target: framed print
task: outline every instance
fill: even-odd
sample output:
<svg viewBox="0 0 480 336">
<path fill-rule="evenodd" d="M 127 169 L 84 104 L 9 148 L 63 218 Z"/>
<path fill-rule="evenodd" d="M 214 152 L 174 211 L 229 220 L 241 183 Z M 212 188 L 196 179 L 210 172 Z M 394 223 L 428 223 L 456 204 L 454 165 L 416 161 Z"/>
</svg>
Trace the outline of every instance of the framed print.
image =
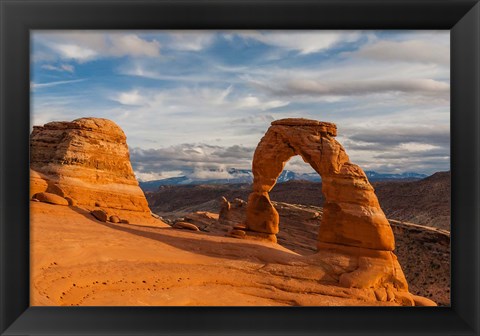
<svg viewBox="0 0 480 336">
<path fill-rule="evenodd" d="M 98 1 L 1 1 L 2 32 L 1 81 L 1 335 L 49 334 L 478 334 L 478 244 L 479 58 L 480 6 L 477 1 L 371 2 L 281 1 L 240 2 Z"/>
</svg>

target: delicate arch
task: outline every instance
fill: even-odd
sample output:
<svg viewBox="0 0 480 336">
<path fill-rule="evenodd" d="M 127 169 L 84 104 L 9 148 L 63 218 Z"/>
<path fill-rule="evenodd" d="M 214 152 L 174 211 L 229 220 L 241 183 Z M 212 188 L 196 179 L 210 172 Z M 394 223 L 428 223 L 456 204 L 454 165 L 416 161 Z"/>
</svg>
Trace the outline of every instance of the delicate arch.
<svg viewBox="0 0 480 336">
<path fill-rule="evenodd" d="M 336 124 L 304 119 L 284 119 L 274 121 L 258 145 L 253 158 L 252 168 L 254 177 L 253 188 L 248 201 L 245 229 L 253 235 L 275 235 L 279 230 L 279 217 L 269 198 L 269 193 L 274 186 L 286 163 L 292 156 L 299 155 L 322 177 L 322 190 L 325 198 L 324 211 L 318 237 L 319 243 L 329 243 L 389 251 L 394 250 L 394 237 L 390 226 L 379 204 L 373 188 L 362 169 L 358 166 L 349 162 L 349 158 L 341 144 L 335 140 L 336 132 Z"/>
</svg>

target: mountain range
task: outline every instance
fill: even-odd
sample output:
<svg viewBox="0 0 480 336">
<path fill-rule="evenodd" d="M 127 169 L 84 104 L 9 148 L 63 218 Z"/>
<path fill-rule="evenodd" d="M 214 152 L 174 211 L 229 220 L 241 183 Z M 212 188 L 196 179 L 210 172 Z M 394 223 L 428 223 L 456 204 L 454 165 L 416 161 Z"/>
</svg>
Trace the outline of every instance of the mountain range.
<svg viewBox="0 0 480 336">
<path fill-rule="evenodd" d="M 141 182 L 139 182 L 141 188 L 145 191 L 156 191 L 160 186 L 183 185 L 214 184 L 228 184 L 251 183 L 253 182 L 253 174 L 251 170 L 247 169 L 242 169 L 230 168 L 227 171 L 231 178 L 215 179 L 203 179 L 197 178 L 192 175 L 188 176 L 182 176 L 156 180 Z M 374 171 L 365 171 L 366 174 L 370 182 L 378 181 L 397 180 L 415 180 L 427 177 L 427 175 L 413 172 L 407 172 L 399 174 L 388 174 L 378 173 Z M 316 173 L 298 173 L 288 170 L 284 170 L 276 181 L 279 183 L 295 180 L 301 180 L 313 182 L 321 182 L 321 177 Z"/>
</svg>

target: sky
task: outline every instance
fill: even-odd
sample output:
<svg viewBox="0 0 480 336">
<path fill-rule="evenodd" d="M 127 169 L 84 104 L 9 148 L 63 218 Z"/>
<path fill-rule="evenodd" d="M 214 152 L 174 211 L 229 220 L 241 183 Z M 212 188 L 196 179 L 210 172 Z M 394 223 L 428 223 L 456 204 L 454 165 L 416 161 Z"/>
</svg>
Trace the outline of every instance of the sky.
<svg viewBox="0 0 480 336">
<path fill-rule="evenodd" d="M 69 121 L 83 117 L 107 118 L 118 124 L 126 132 L 133 168 L 138 179 L 146 181 L 185 175 L 196 179 L 229 178 L 228 168 L 250 169 L 254 149 L 274 119 L 297 117 L 333 122 L 338 126 L 337 140 L 343 145 L 351 160 L 365 170 L 387 173 L 415 172 L 429 174 L 450 169 L 450 31 L 164 31 L 33 31 L 31 35 L 31 125 L 42 125 L 51 121 Z M 314 172 L 309 165 L 296 156 L 290 160 L 285 168 L 300 173 Z"/>
</svg>

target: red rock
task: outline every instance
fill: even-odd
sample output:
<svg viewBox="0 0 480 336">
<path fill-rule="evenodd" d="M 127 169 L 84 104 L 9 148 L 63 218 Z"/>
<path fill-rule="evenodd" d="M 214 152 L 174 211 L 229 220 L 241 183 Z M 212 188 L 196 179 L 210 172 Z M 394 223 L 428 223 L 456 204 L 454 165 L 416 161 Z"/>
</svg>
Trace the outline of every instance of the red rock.
<svg viewBox="0 0 480 336">
<path fill-rule="evenodd" d="M 41 202 L 43 202 L 58 205 L 68 205 L 68 201 L 64 198 L 60 196 L 50 193 L 45 192 L 41 192 L 34 195 L 33 198 L 38 200 Z"/>
<path fill-rule="evenodd" d="M 103 210 L 101 209 L 97 209 L 90 212 L 96 219 L 102 222 L 107 222 L 108 217 L 107 213 Z"/>
<path fill-rule="evenodd" d="M 47 188 L 46 192 L 52 193 L 65 198 L 65 194 L 63 190 L 56 184 L 50 182 Z"/>
<path fill-rule="evenodd" d="M 35 194 L 46 191 L 48 187 L 48 184 L 46 179 L 44 175 L 37 172 L 31 169 L 30 170 L 30 197 L 31 197 Z"/>
<path fill-rule="evenodd" d="M 239 238 L 243 238 L 247 235 L 246 234 L 245 230 L 239 229 L 233 229 L 227 233 L 227 236 Z"/>
<path fill-rule="evenodd" d="M 171 227 L 179 229 L 185 229 L 195 231 L 200 231 L 198 227 L 195 225 L 191 223 L 185 222 L 177 222 Z"/>
<path fill-rule="evenodd" d="M 394 253 L 395 243 L 392 229 L 382 210 L 372 187 L 362 169 L 351 162 L 343 147 L 335 140 L 336 128 L 335 124 L 303 119 L 285 119 L 274 121 L 258 145 L 254 154 L 252 169 L 254 177 L 253 188 L 247 204 L 244 237 L 235 229 L 230 232 L 231 237 L 276 241 L 276 235 L 279 231 L 279 216 L 269 197 L 269 193 L 273 188 L 287 161 L 295 155 L 299 155 L 322 177 L 322 190 L 325 200 L 319 230 L 317 247 L 319 252 L 313 256 L 321 265 L 329 265 L 334 271 L 333 276 L 338 278 L 338 284 L 343 287 L 360 289 L 376 300 L 384 302 L 395 302 L 401 305 L 410 306 L 415 305 L 412 296 L 408 291 L 408 285 L 400 265 Z M 232 219 L 232 211 L 225 210 L 221 220 Z"/>
<path fill-rule="evenodd" d="M 335 124 L 303 119 L 285 119 L 274 121 L 258 145 L 252 163 L 254 177 L 253 190 L 249 198 L 246 223 L 248 230 L 275 235 L 279 229 L 278 213 L 271 203 L 268 194 L 274 186 L 286 163 L 292 156 L 299 155 L 322 177 L 323 193 L 325 197 L 324 212 L 319 234 L 319 242 L 323 242 L 388 251 L 394 251 L 394 237 L 390 226 L 379 204 L 373 189 L 361 168 L 349 162 L 349 158 L 341 144 L 335 140 L 336 128 Z"/>
<path fill-rule="evenodd" d="M 415 306 L 437 306 L 437 304 L 433 301 L 427 298 L 415 295 L 412 295 L 413 299 L 415 303 Z"/>
<path fill-rule="evenodd" d="M 67 196 L 64 198 L 68 201 L 68 205 L 71 206 L 77 206 L 77 202 L 72 198 Z"/>
<path fill-rule="evenodd" d="M 114 215 L 113 215 L 109 217 L 109 221 L 113 223 L 118 223 L 120 222 L 120 218 L 118 216 Z"/>
<path fill-rule="evenodd" d="M 230 225 L 235 227 L 237 225 L 241 225 L 242 229 L 246 229 L 246 225 L 244 224 L 246 216 L 246 212 L 245 211 L 247 202 L 237 198 L 230 202 L 223 196 L 220 201 L 220 206 L 219 217 L 218 222 L 223 225 Z"/>
<path fill-rule="evenodd" d="M 128 148 L 125 135 L 121 128 L 110 120 L 97 118 L 83 118 L 68 122 L 51 122 L 41 126 L 34 126 L 30 138 L 31 168 L 36 172 L 31 174 L 32 188 L 36 190 L 43 189 L 44 185 L 43 179 L 48 180 L 48 186 L 76 200 L 79 206 L 93 206 L 97 203 L 107 208 L 150 213 L 149 207 L 142 191 L 139 187 L 130 163 Z"/>
<path fill-rule="evenodd" d="M 382 301 L 383 302 L 387 301 L 387 296 L 386 289 L 384 288 L 378 288 L 374 290 L 375 295 L 378 301 Z"/>
<path fill-rule="evenodd" d="M 233 229 L 242 230 L 246 230 L 246 225 L 244 224 L 237 224 L 233 226 Z"/>
<path fill-rule="evenodd" d="M 269 196 L 267 192 L 253 192 L 249 195 L 246 221 L 248 230 L 270 234 L 276 234 L 279 230 L 278 226 L 279 222 L 279 217 L 278 213 L 272 204 L 271 204 Z"/>
</svg>

